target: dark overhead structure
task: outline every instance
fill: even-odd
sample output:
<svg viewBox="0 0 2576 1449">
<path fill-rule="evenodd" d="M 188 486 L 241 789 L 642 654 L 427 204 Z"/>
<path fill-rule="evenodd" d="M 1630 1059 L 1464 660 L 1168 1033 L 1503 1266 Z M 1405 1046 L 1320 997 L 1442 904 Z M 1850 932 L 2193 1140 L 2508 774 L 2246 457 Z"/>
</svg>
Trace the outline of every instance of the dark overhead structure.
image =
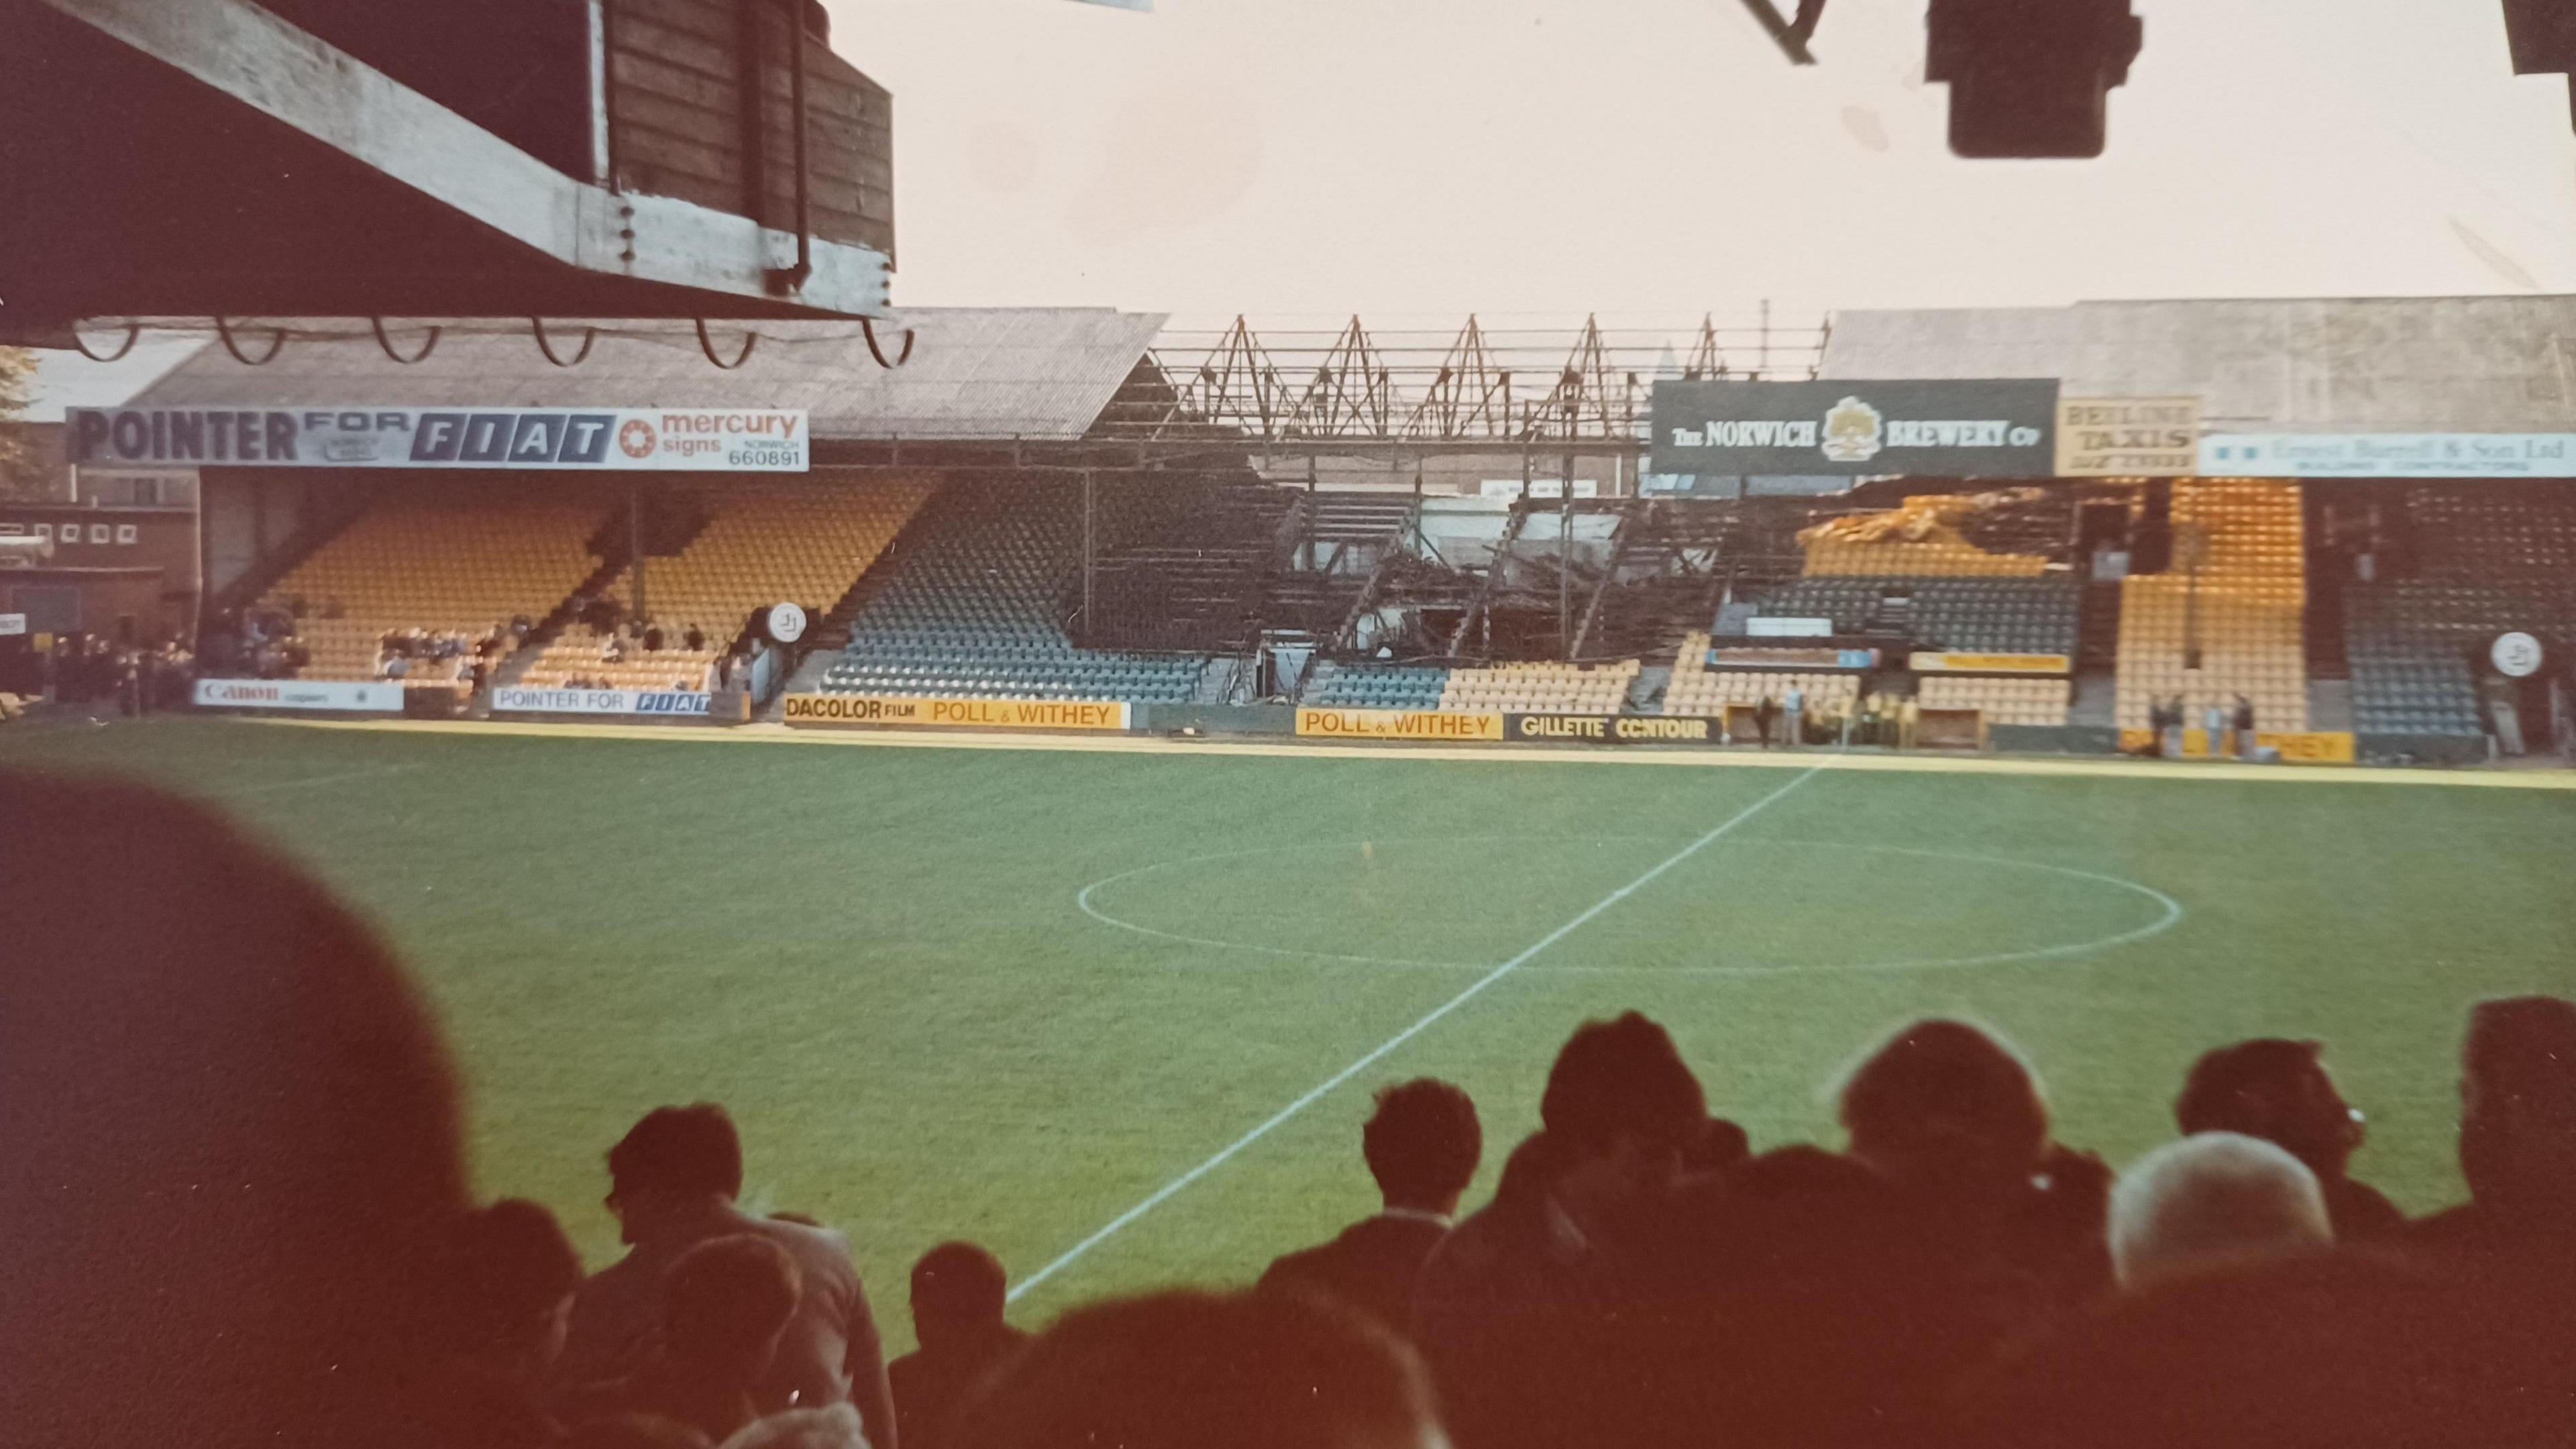
<svg viewBox="0 0 2576 1449">
<path fill-rule="evenodd" d="M 2515 74 L 2567 74 L 2571 76 L 2571 108 L 2576 110 L 2576 0 L 2503 0 L 2504 15 Z"/>
<path fill-rule="evenodd" d="M 851 318 L 884 315 L 893 250 L 889 95 L 830 50 L 822 7 L 807 0 L 265 0 L 0 0 L 11 74 L 0 98 L 0 342 L 69 346 L 74 324 L 142 318 L 408 317 Z"/>
<path fill-rule="evenodd" d="M 2143 25 L 2126 0 L 1930 0 L 1926 80 L 1951 86 L 1949 142 L 1954 154 L 1970 158 L 2095 158 L 2106 148 L 2108 91 L 2124 84 L 2143 43 Z"/>
</svg>

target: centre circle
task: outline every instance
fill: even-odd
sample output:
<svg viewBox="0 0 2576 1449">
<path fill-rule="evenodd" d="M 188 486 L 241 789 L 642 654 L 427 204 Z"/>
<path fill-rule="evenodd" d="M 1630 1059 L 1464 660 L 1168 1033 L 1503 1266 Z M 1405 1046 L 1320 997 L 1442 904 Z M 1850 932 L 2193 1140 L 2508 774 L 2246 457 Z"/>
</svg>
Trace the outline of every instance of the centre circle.
<svg viewBox="0 0 2576 1449">
<path fill-rule="evenodd" d="M 1272 846 L 1158 862 L 1111 875 L 1080 890 L 1075 905 L 1098 924 L 1201 954 L 1190 965 L 1237 966 L 1304 961 L 1452 971 L 1492 970 L 1607 900 L 1616 902 L 1517 969 L 1531 974 L 1617 973 L 1752 976 L 1817 972 L 1892 971 L 2072 960 L 2156 936 L 2184 918 L 2184 906 L 2151 886 L 2074 866 L 1904 846 L 1792 840 L 1722 839 L 1680 856 L 1690 839 L 1658 836 L 1556 837 L 1408 837 Z"/>
</svg>

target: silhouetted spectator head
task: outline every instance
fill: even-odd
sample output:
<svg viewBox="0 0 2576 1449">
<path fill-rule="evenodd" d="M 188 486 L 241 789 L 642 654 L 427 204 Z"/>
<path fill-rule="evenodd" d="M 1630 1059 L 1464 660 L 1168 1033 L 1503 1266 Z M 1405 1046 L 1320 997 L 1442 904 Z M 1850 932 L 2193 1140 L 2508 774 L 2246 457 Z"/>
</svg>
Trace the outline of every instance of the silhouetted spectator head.
<svg viewBox="0 0 2576 1449">
<path fill-rule="evenodd" d="M 1452 1213 L 1480 1163 L 1482 1141 L 1480 1125 L 1472 1099 L 1461 1088 L 1437 1079 L 1421 1078 L 1382 1090 L 1375 1099 L 1375 1110 L 1363 1130 L 1363 1155 L 1388 1207 Z"/>
<path fill-rule="evenodd" d="M 468 1210 L 454 1080 L 434 1022 L 378 938 L 299 870 L 243 840 L 205 809 L 141 789 L 45 781 L 0 771 L 0 1113 L 0 1420 L 11 1443 L 202 1444 L 355 1442 L 384 1423 L 384 1384 L 437 1351 L 444 1252 Z"/>
<path fill-rule="evenodd" d="M 821 1408 L 791 1410 L 761 1418 L 726 1439 L 721 1449 L 870 1449 L 858 1411 L 846 1402 Z"/>
<path fill-rule="evenodd" d="M 999 1261 L 986 1249 L 968 1242 L 948 1242 L 933 1248 L 918 1260 L 911 1271 L 910 1298 L 917 1339 L 925 1349 L 935 1352 L 952 1344 L 985 1342 L 1004 1321 L 1008 1276 Z"/>
<path fill-rule="evenodd" d="M 2233 1267 L 2332 1246 L 2333 1236 L 2324 1200 L 2314 1173 L 2280 1145 L 2233 1132 L 2206 1132 L 2183 1138 L 2148 1152 L 2119 1177 L 2112 1191 L 2108 1234 L 2115 1274 L 2123 1287 L 2134 1291 L 2191 1274 Z"/>
<path fill-rule="evenodd" d="M 2471 1012 L 2463 1059 L 2460 1161 L 2475 1203 L 2515 1218 L 2564 1220 L 2576 1206 L 2576 1003 L 2552 997 L 2530 996 L 2480 1002 Z"/>
<path fill-rule="evenodd" d="M 1540 1105 L 1541 1120 L 1548 1134 L 1581 1156 L 1633 1155 L 1645 1163 L 1659 1163 L 1668 1178 L 1682 1155 L 1705 1131 L 1706 1105 L 1701 1085 L 1682 1059 L 1664 1027 L 1633 1010 L 1611 1021 L 1587 1021 L 1572 1035 L 1554 1063 Z"/>
<path fill-rule="evenodd" d="M 2364 1137 L 2361 1115 L 2342 1098 L 2320 1060 L 2321 1042 L 2258 1038 L 2210 1051 L 2196 1061 L 2173 1110 L 2182 1133 L 2234 1132 L 2280 1145 L 2322 1178 L 2340 1177 Z"/>
<path fill-rule="evenodd" d="M 709 1198 L 731 1200 L 739 1194 L 742 1178 L 742 1154 L 738 1135 L 728 1113 L 720 1105 L 701 1103 L 683 1107 L 660 1107 L 647 1114 L 607 1154 L 612 1190 L 606 1202 L 622 1221 L 626 1242 L 637 1242 L 639 1228 L 647 1231 L 660 1216 L 675 1210 L 697 1207 Z"/>
<path fill-rule="evenodd" d="M 479 1361 L 528 1382 L 540 1377 L 562 1349 L 572 1300 L 583 1279 L 581 1261 L 550 1210 L 531 1201 L 505 1198 L 472 1215 L 462 1229 L 458 1254 L 457 1286 L 460 1297 L 460 1348 Z"/>
<path fill-rule="evenodd" d="M 1749 1135 L 1739 1124 L 1723 1117 L 1711 1116 L 1706 1121 L 1700 1134 L 1684 1152 L 1682 1165 L 1684 1172 L 1692 1174 L 1724 1174 L 1742 1165 L 1751 1159 Z"/>
<path fill-rule="evenodd" d="M 1218 1295 L 1177 1292 L 1089 1306 L 1066 1314 L 988 1382 L 964 1412 L 949 1443 L 957 1449 L 1200 1449 L 1431 1449 L 1444 1444 L 1424 1372 L 1408 1347 L 1357 1316 L 1300 1295 Z"/>
<path fill-rule="evenodd" d="M 711 1449 L 711 1442 L 702 1431 L 660 1416 L 630 1413 L 591 1419 L 574 1428 L 560 1441 L 559 1449 Z"/>
<path fill-rule="evenodd" d="M 2047 1116 L 2029 1067 L 1995 1038 L 1973 1025 L 1935 1018 L 1908 1025 L 1861 1064 L 1841 1087 L 1840 1112 L 1853 1152 L 1903 1186 L 1944 1194 L 1989 1195 L 2027 1183 L 2042 1161 L 2047 1142 Z"/>
<path fill-rule="evenodd" d="M 672 1362 L 700 1370 L 718 1381 L 748 1386 L 766 1373 L 778 1343 L 801 1298 L 801 1274 L 793 1258 L 781 1247 L 758 1235 L 736 1234 L 700 1242 L 672 1262 L 663 1279 L 662 1343 Z"/>
</svg>

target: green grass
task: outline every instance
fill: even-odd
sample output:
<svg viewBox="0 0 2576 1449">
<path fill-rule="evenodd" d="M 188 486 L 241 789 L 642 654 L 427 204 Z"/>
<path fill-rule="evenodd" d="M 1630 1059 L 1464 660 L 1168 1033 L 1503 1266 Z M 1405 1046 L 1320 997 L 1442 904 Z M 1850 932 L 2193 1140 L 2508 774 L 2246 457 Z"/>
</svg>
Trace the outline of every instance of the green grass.
<svg viewBox="0 0 2576 1449">
<path fill-rule="evenodd" d="M 948 1236 L 984 1240 L 1022 1274 L 1049 1260 L 1672 854 L 1796 777 L 1777 769 L 1673 769 L 1566 763 L 865 749 L 327 731 L 182 717 L 131 726 L 0 730 L 0 765 L 138 773 L 210 797 L 305 860 L 390 932 L 441 1007 L 468 1079 L 479 1186 L 553 1204 L 596 1265 L 615 1255 L 600 1154 L 641 1110 L 665 1101 L 723 1100 L 744 1127 L 755 1202 L 815 1214 L 850 1233 L 890 1340 L 908 1342 L 900 1285 L 911 1257 Z M 2197 1051 L 2252 1034 L 2317 1035 L 2372 1132 L 2355 1170 L 2416 1211 L 2453 1199 L 2454 1044 L 2464 1004 L 2494 992 L 2576 989 L 2576 793 L 2357 783 L 1823 772 L 1615 905 L 1041 1286 L 1018 1310 L 1031 1323 L 1076 1299 L 1173 1280 L 1235 1282 L 1374 1206 L 1356 1148 L 1370 1086 L 1425 1072 L 1461 1081 L 1484 1109 L 1491 1167 L 1528 1129 L 1551 1052 L 1577 1020 L 1636 1006 L 1668 1023 L 1720 1107 L 1764 1143 L 1834 1139 L 1823 1087 L 1882 1030 L 1922 1012 L 1966 1013 L 2003 1029 L 2039 1064 L 2063 1139 L 2122 1163 L 2170 1134 L 2168 1102 Z"/>
</svg>

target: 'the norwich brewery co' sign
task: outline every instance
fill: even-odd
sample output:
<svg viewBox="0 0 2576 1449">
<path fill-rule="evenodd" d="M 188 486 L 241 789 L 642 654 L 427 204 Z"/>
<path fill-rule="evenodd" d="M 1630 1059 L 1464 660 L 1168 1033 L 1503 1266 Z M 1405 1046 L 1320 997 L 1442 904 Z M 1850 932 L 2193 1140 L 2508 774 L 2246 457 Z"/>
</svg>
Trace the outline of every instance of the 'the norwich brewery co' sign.
<svg viewBox="0 0 2576 1449">
<path fill-rule="evenodd" d="M 656 470 L 804 472 L 810 461 L 807 414 L 802 410 L 477 408 L 454 410 L 346 405 L 320 408 L 266 409 L 141 408 L 69 410 L 71 460 L 74 464 L 115 466 L 240 463 L 292 467 Z"/>
<path fill-rule="evenodd" d="M 1950 477 L 2045 478 L 2054 475 L 2058 382 L 2050 379 L 1969 381 L 1657 382 L 1653 398 L 1653 472 L 1699 476 L 1792 475 L 1916 475 Z"/>
</svg>

